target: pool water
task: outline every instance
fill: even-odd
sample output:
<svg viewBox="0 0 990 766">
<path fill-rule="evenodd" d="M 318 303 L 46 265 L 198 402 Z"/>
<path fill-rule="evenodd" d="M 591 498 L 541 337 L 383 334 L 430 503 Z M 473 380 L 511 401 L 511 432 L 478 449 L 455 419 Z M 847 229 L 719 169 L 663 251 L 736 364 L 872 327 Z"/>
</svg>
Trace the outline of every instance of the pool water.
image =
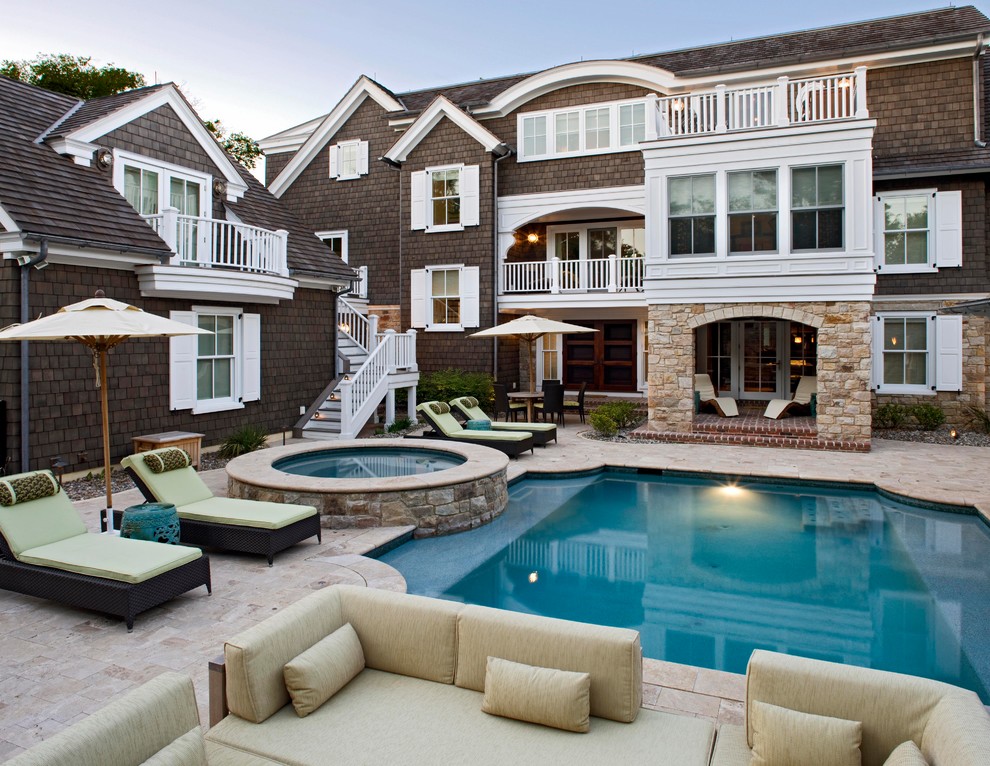
<svg viewBox="0 0 990 766">
<path fill-rule="evenodd" d="M 454 453 L 436 450 L 408 449 L 398 448 L 357 448 L 309 452 L 277 460 L 272 464 L 275 469 L 292 474 L 318 478 L 356 479 L 361 478 L 381 478 L 432 473 L 461 465 L 466 461 L 464 457 Z"/>
<path fill-rule="evenodd" d="M 990 618 L 990 529 L 975 516 L 924 510 L 890 500 L 875 492 L 790 485 L 727 483 L 616 472 L 569 479 L 528 479 L 511 486 L 509 509 L 487 527 L 451 537 L 411 541 L 381 558 L 404 574 L 410 592 L 548 616 L 637 629 L 645 656 L 743 674 L 751 650 L 758 648 L 935 678 L 971 689 L 990 702 L 990 644 L 985 637 Z"/>
</svg>

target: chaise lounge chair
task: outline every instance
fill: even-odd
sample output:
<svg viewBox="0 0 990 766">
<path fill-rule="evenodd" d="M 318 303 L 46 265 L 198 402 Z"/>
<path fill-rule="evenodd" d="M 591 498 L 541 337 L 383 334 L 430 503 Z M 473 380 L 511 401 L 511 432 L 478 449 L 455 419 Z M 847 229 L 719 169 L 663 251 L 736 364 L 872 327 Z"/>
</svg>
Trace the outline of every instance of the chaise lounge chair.
<svg viewBox="0 0 990 766">
<path fill-rule="evenodd" d="M 735 399 L 731 397 L 718 397 L 708 374 L 694 374 L 694 387 L 699 396 L 700 403 L 711 405 L 721 417 L 735 417 L 739 414 Z"/>
<path fill-rule="evenodd" d="M 461 397 L 453 400 L 449 403 L 451 408 L 459 410 L 468 421 L 486 421 L 490 423 L 491 430 L 495 432 L 528 432 L 532 434 L 534 445 L 545 446 L 550 440 L 557 441 L 557 428 L 555 424 L 539 423 L 503 423 L 492 421 L 480 407 L 477 399 L 473 397 Z"/>
<path fill-rule="evenodd" d="M 442 402 L 433 401 L 423 403 L 417 406 L 417 412 L 421 413 L 433 429 L 433 433 L 423 434 L 427 438 L 436 438 L 475 444 L 490 447 L 500 451 L 513 458 L 522 452 L 533 450 L 534 440 L 532 432 L 526 431 L 488 431 L 464 429 L 451 413 L 449 405 Z"/>
<path fill-rule="evenodd" d="M 266 555 L 270 567 L 275 554 L 313 536 L 322 541 L 319 513 L 315 507 L 214 496 L 190 464 L 188 454 L 183 450 L 173 447 L 141 453 L 124 458 L 121 463 L 149 502 L 174 503 L 179 517 L 181 543 L 211 547 L 223 550 Z M 119 525 L 122 513 L 115 510 L 115 524 Z"/>
<path fill-rule="evenodd" d="M 90 533 L 69 498 L 47 470 L 16 475 L 0 480 L 0 588 L 122 617 L 130 633 L 136 615 L 201 585 L 211 592 L 209 558 L 196 548 Z"/>
<path fill-rule="evenodd" d="M 801 376 L 792 400 L 780 399 L 771 400 L 763 414 L 766 418 L 778 419 L 791 414 L 792 409 L 811 409 L 811 401 L 817 390 L 817 376 Z"/>
</svg>

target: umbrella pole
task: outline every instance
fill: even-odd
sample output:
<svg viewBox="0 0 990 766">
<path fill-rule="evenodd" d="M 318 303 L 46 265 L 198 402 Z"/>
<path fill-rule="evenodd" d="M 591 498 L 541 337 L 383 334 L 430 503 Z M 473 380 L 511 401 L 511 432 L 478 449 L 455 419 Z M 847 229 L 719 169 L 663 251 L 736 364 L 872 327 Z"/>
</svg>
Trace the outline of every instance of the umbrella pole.
<svg viewBox="0 0 990 766">
<path fill-rule="evenodd" d="M 535 374 L 534 370 L 535 364 L 535 339 L 528 339 L 529 383 L 530 393 L 535 392 Z"/>
<path fill-rule="evenodd" d="M 107 351 L 104 347 L 99 352 L 99 380 L 101 391 L 102 429 L 106 500 L 107 530 L 112 533 L 114 528 L 110 452 L 109 421 L 109 410 L 107 384 Z"/>
</svg>

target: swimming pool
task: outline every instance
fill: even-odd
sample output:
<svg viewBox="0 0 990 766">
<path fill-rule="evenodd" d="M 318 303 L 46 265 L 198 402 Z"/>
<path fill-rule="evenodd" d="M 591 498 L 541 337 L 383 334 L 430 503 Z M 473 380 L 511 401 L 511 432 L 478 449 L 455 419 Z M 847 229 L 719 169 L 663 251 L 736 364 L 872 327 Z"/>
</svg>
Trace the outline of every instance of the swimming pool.
<svg viewBox="0 0 990 766">
<path fill-rule="evenodd" d="M 412 541 L 381 558 L 404 574 L 410 592 L 521 611 L 639 630 L 647 657 L 742 673 L 752 649 L 759 648 L 936 678 L 971 689 L 990 702 L 990 645 L 985 638 L 990 616 L 990 529 L 975 516 L 919 509 L 869 491 L 789 484 L 733 483 L 609 471 L 577 478 L 527 479 L 511 486 L 508 510 L 488 527 L 450 538 Z"/>
</svg>

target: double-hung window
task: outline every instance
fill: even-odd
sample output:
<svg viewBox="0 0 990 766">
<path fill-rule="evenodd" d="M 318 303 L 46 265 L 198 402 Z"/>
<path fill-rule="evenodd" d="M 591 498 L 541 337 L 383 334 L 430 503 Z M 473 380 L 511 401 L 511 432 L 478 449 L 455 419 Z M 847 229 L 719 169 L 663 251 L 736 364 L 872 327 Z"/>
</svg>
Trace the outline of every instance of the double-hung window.
<svg viewBox="0 0 990 766">
<path fill-rule="evenodd" d="M 413 327 L 424 328 L 428 331 L 460 331 L 465 328 L 479 326 L 479 268 L 460 265 L 439 265 L 411 271 L 411 323 Z"/>
<path fill-rule="evenodd" d="M 349 258 L 348 249 L 348 230 L 335 230 L 331 231 L 316 232 L 316 236 L 326 244 L 329 249 L 336 254 L 347 264 Z"/>
<path fill-rule="evenodd" d="M 884 312 L 876 315 L 873 334 L 874 386 L 878 394 L 930 394 L 937 390 L 960 391 L 962 386 L 962 317 L 957 315 L 938 315 L 928 312 Z"/>
<path fill-rule="evenodd" d="M 671 256 L 714 255 L 715 248 L 715 174 L 710 174 L 669 178 L 668 184 L 669 250 Z"/>
<path fill-rule="evenodd" d="M 480 169 L 478 165 L 458 165 L 432 168 L 411 173 L 411 229 L 431 232 L 460 231 L 466 227 L 479 225 L 480 219 L 479 194 L 480 188 Z"/>
<path fill-rule="evenodd" d="M 201 335 L 177 336 L 170 339 L 170 401 L 172 410 L 192 410 L 194 414 L 241 408 L 244 402 L 260 399 L 261 377 L 261 348 L 260 315 L 246 313 L 235 307 L 193 307 L 193 311 L 174 311 L 169 314 L 172 319 L 209 332 Z"/>
<path fill-rule="evenodd" d="M 792 251 L 838 249 L 843 247 L 844 212 L 843 165 L 825 165 L 819 166 L 791 168 L 791 198 Z"/>
<path fill-rule="evenodd" d="M 368 163 L 369 149 L 367 141 L 357 139 L 355 140 L 342 141 L 329 147 L 329 174 L 331 178 L 341 181 L 358 179 L 369 172 Z"/>
<path fill-rule="evenodd" d="M 880 273 L 897 272 L 907 273 L 930 272 L 939 268 L 961 266 L 962 248 L 962 192 L 927 189 L 879 193 L 876 197 L 875 231 L 876 235 L 876 267 Z"/>
<path fill-rule="evenodd" d="M 433 171 L 430 175 L 430 208 L 432 212 L 431 228 L 454 227 L 461 227 L 461 215 L 460 168 Z"/>
<path fill-rule="evenodd" d="M 760 170 L 754 171 L 728 172 L 727 177 L 728 194 L 729 254 L 775 252 L 777 248 L 777 175 L 775 170 Z"/>
<path fill-rule="evenodd" d="M 429 271 L 430 277 L 430 296 L 432 320 L 431 324 L 435 326 L 460 326 L 461 307 L 460 288 L 460 268 L 453 269 L 434 269 Z"/>
</svg>

